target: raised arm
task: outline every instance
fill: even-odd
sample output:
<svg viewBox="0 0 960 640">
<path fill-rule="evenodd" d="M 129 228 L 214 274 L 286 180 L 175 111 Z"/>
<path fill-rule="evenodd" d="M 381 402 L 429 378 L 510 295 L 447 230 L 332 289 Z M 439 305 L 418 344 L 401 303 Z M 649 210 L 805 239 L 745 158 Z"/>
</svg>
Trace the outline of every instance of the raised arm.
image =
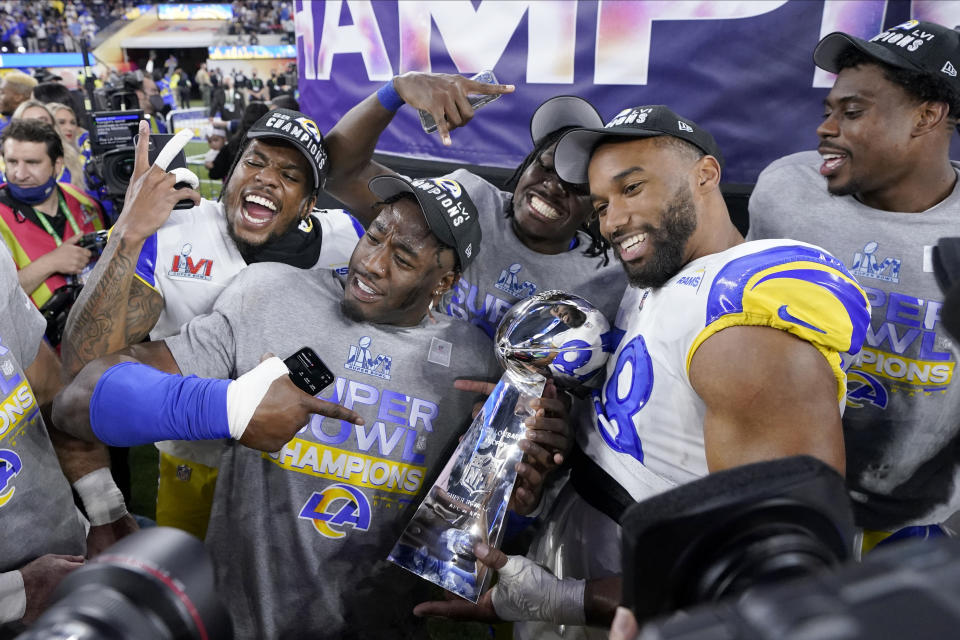
<svg viewBox="0 0 960 640">
<path fill-rule="evenodd" d="M 705 401 L 704 438 L 708 467 L 711 472 L 749 463 L 803 454 L 816 457 L 844 474 L 845 462 L 837 379 L 826 358 L 811 344 L 784 331 L 767 327 L 740 326 L 723 329 L 705 341 L 694 354 L 690 366 L 690 381 L 695 391 Z"/>
<path fill-rule="evenodd" d="M 61 352 L 65 380 L 72 379 L 86 363 L 140 341 L 147 336 L 159 317 L 163 304 L 160 294 L 135 277 L 136 264 L 145 242 L 165 223 L 177 202 L 188 198 L 199 204 L 200 194 L 191 188 L 175 189 L 176 178 L 156 164 L 150 165 L 148 160 L 149 126 L 141 120 L 133 174 L 125 199 L 124 209 L 113 229 L 108 244 L 69 315 L 62 342 Z"/>
<path fill-rule="evenodd" d="M 387 87 L 371 95 L 347 112 L 328 134 L 325 139 L 330 158 L 330 168 L 325 189 L 342 202 L 366 226 L 376 217 L 373 207 L 377 200 L 367 187 L 369 180 L 375 176 L 393 172 L 387 168 L 374 162 L 372 158 L 380 136 L 392 120 L 398 108 L 405 103 L 416 109 L 422 109 L 430 113 L 438 124 L 438 134 L 445 145 L 451 145 L 450 130 L 466 124 L 473 116 L 473 109 L 466 96 L 473 94 L 499 94 L 513 92 L 513 85 L 495 85 L 480 83 L 458 75 L 409 72 L 392 79 L 392 91 Z"/>
</svg>

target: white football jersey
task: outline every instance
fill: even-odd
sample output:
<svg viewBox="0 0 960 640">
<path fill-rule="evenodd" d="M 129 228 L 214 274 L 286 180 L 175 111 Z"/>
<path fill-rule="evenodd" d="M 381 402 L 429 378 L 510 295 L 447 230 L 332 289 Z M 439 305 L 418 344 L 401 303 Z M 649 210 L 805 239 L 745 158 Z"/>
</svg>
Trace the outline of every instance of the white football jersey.
<svg viewBox="0 0 960 640">
<path fill-rule="evenodd" d="M 811 343 L 825 356 L 836 376 L 838 403 L 843 409 L 846 387 L 846 369 L 860 349 L 869 325 L 870 309 L 866 295 L 841 262 L 817 246 L 786 240 L 768 240 L 745 243 L 691 262 L 659 289 L 628 288 L 618 313 L 611 341 L 615 348 L 607 363 L 605 383 L 594 393 L 589 417 L 579 423 L 590 425 L 577 434 L 584 451 L 639 501 L 708 474 L 703 429 L 705 406 L 689 381 L 689 365 L 697 347 L 717 332 L 730 326 L 767 326 L 783 330 Z M 776 391 L 776 381 L 770 381 L 771 393 Z M 731 375 L 736 375 L 736 363 L 731 363 Z"/>
<path fill-rule="evenodd" d="M 242 269 L 247 265 L 227 231 L 227 221 L 222 203 L 204 199 L 199 206 L 186 210 L 174 210 L 166 223 L 143 247 L 138 261 L 136 274 L 139 279 L 162 295 L 165 307 L 150 335 L 154 341 L 178 333 L 181 326 L 195 317 L 209 313 L 216 299 Z M 363 226 L 347 212 L 341 209 L 315 210 L 301 225 L 321 225 L 322 241 L 320 256 L 312 268 L 340 270 L 345 273 L 351 255 L 363 231 Z"/>
<path fill-rule="evenodd" d="M 218 296 L 247 265 L 228 232 L 225 211 L 222 203 L 203 199 L 199 205 L 190 209 L 173 211 L 164 226 L 143 245 L 136 268 L 136 277 L 163 296 L 164 307 L 156 324 L 149 334 L 153 341 L 177 334 L 182 326 L 194 318 L 210 313 Z M 344 209 L 313 210 L 309 217 L 300 223 L 302 231 L 309 232 L 313 225 L 319 225 L 322 233 L 320 255 L 312 269 L 330 269 L 346 273 L 350 257 L 360 237 L 364 232 L 363 226 Z M 157 443 L 158 449 L 172 455 L 213 467 L 218 466 L 222 446 L 221 441 L 165 441 Z"/>
</svg>

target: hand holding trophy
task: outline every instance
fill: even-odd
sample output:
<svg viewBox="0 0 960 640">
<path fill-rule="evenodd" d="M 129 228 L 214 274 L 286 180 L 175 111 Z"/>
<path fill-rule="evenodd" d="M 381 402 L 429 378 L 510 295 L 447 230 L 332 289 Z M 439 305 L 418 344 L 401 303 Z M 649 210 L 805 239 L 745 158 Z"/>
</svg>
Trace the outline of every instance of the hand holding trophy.
<svg viewBox="0 0 960 640">
<path fill-rule="evenodd" d="M 473 547 L 481 541 L 495 547 L 500 544 L 507 507 L 516 477 L 516 465 L 523 454 L 518 444 L 526 432 L 525 419 L 533 415 L 529 402 L 541 396 L 548 375 L 561 384 L 583 384 L 590 381 L 605 365 L 608 353 L 603 350 L 603 340 L 610 327 L 605 317 L 583 298 L 559 291 L 545 291 L 518 303 L 504 316 L 495 335 L 496 357 L 506 370 L 389 555 L 388 559 L 416 574 L 476 603 L 489 582 L 488 568 L 474 557 Z"/>
</svg>

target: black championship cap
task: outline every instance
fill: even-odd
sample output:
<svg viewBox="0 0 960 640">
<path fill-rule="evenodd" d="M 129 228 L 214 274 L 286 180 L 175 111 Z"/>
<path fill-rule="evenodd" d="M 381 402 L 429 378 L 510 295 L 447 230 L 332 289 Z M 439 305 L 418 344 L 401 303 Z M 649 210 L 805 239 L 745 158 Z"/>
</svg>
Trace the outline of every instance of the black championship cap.
<svg viewBox="0 0 960 640">
<path fill-rule="evenodd" d="M 834 32 L 824 37 L 815 48 L 814 55 L 815 64 L 827 71 L 835 73 L 839 71 L 837 64 L 838 57 L 849 48 L 855 48 L 869 57 L 897 68 L 918 72 L 945 79 L 955 90 L 960 91 L 960 81 L 957 76 L 960 63 L 960 32 L 934 23 L 911 20 L 886 30 L 867 41 L 841 32 Z"/>
<path fill-rule="evenodd" d="M 603 126 L 603 120 L 594 106 L 580 97 L 565 95 L 549 98 L 538 107 L 531 118 L 530 129 L 531 137 L 535 145 L 548 135 L 565 127 L 592 128 L 598 128 Z"/>
<path fill-rule="evenodd" d="M 383 175 L 372 178 L 368 184 L 370 191 L 380 198 L 384 200 L 403 192 L 412 193 L 418 201 L 430 228 L 441 242 L 454 248 L 459 258 L 461 269 L 465 269 L 479 253 L 481 242 L 481 232 L 477 209 L 463 186 L 457 181 L 447 178 L 418 178 L 410 180 L 396 175 Z"/>
<path fill-rule="evenodd" d="M 603 138 L 642 138 L 669 135 L 691 143 L 708 155 L 715 157 L 722 167 L 724 160 L 712 135 L 692 121 L 679 116 L 666 106 L 660 105 L 629 107 L 619 113 L 602 128 L 588 128 L 572 130 L 563 135 L 558 143 L 554 158 L 556 171 L 560 178 L 570 183 L 583 184 L 588 182 L 588 165 L 594 148 Z"/>
<path fill-rule="evenodd" d="M 319 191 L 323 186 L 327 172 L 327 155 L 320 129 L 314 121 L 300 112 L 288 109 L 276 109 L 268 112 L 249 129 L 245 137 L 250 140 L 258 138 L 283 140 L 289 142 L 307 158 L 313 173 L 315 191 Z"/>
</svg>

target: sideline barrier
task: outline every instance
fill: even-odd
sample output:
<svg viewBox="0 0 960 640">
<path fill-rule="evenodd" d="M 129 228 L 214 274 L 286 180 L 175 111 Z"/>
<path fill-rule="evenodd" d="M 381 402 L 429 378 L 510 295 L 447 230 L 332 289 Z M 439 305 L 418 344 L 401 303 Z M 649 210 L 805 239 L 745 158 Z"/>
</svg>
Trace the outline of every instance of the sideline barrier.
<svg viewBox="0 0 960 640">
<path fill-rule="evenodd" d="M 206 107 L 194 107 L 187 109 L 178 109 L 172 110 L 168 113 L 166 118 L 168 131 L 172 134 L 175 134 L 181 130 L 186 129 L 192 130 L 194 135 L 193 141 L 205 141 L 204 131 L 210 124 Z"/>
</svg>

